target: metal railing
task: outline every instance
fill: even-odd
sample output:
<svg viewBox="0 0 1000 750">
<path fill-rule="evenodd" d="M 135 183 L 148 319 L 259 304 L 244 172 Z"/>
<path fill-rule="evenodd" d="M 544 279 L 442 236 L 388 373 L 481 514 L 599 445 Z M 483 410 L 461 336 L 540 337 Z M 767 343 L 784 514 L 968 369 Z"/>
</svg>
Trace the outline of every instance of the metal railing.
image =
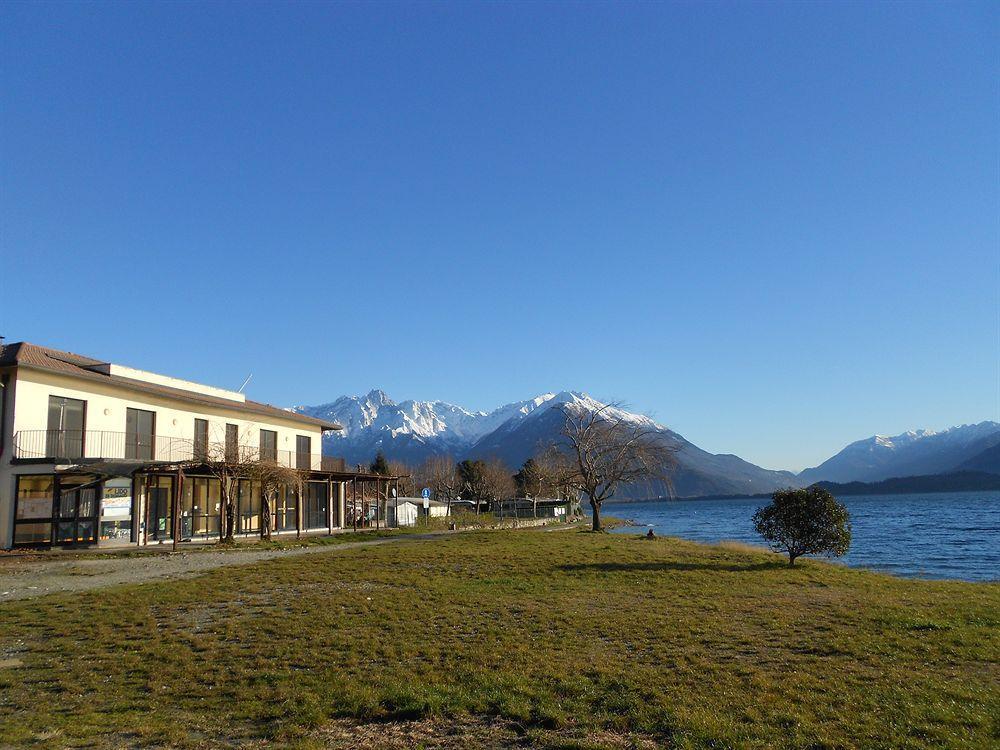
<svg viewBox="0 0 1000 750">
<path fill-rule="evenodd" d="M 14 434 L 14 457 L 18 459 L 41 459 L 70 462 L 83 459 L 128 460 L 168 463 L 203 461 L 270 460 L 287 467 L 312 471 L 342 471 L 346 468 L 343 459 L 312 453 L 273 449 L 269 450 L 253 446 L 203 442 L 197 439 L 94 430 L 21 430 Z"/>
</svg>

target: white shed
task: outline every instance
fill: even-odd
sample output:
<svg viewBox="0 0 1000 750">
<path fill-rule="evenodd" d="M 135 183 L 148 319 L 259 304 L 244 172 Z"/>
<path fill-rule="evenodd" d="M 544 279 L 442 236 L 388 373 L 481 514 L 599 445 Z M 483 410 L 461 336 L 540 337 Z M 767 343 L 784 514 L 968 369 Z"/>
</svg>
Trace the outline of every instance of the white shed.
<svg viewBox="0 0 1000 750">
<path fill-rule="evenodd" d="M 415 526 L 419 517 L 426 515 L 433 517 L 446 517 L 448 513 L 448 503 L 428 499 L 429 506 L 425 512 L 423 498 L 399 497 L 394 500 L 390 499 L 387 505 L 387 517 L 390 526 Z M 398 522 L 396 517 L 398 511 Z"/>
</svg>

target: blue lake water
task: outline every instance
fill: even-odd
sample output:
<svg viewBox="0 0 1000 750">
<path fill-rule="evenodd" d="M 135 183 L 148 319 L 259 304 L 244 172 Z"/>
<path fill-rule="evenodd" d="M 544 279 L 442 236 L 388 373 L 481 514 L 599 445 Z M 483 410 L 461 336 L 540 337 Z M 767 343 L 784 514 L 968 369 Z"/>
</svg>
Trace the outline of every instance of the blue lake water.
<svg viewBox="0 0 1000 750">
<path fill-rule="evenodd" d="M 981 581 L 1000 580 L 1000 492 L 964 492 L 954 493 L 841 497 L 851 515 L 853 536 L 850 552 L 838 561 L 851 565 L 903 576 Z M 619 533 L 646 533 L 651 525 L 657 535 L 678 537 L 705 542 L 731 540 L 760 545 L 765 543 L 754 531 L 751 518 L 755 510 L 769 501 L 763 497 L 719 500 L 684 500 L 632 503 L 604 503 L 604 514 L 635 521 L 638 526 L 615 529 Z"/>
</svg>

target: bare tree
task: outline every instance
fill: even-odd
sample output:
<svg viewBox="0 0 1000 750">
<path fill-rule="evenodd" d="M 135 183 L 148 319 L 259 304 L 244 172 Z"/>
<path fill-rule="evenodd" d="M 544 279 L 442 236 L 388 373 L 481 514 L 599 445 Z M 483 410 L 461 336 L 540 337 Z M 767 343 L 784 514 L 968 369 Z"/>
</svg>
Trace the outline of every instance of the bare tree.
<svg viewBox="0 0 1000 750">
<path fill-rule="evenodd" d="M 551 461 L 566 472 L 556 479 L 571 486 L 589 500 L 593 514 L 593 531 L 602 531 L 600 512 L 603 502 L 624 485 L 658 481 L 670 488 L 670 474 L 676 464 L 675 455 L 676 449 L 666 444 L 658 429 L 651 420 L 637 420 L 614 403 L 591 409 L 575 403 L 565 403 L 557 406 L 564 418 L 560 443 L 556 448 L 562 456 Z"/>
<path fill-rule="evenodd" d="M 269 460 L 257 460 L 245 466 L 246 477 L 259 487 L 261 492 L 261 539 L 270 541 L 272 530 L 272 509 L 276 506 L 277 500 L 282 489 L 286 491 L 291 488 L 299 489 L 300 502 L 302 497 L 301 488 L 303 477 L 300 471 Z"/>
<path fill-rule="evenodd" d="M 419 470 L 419 476 L 424 485 L 431 489 L 435 499 L 439 501 L 443 499 L 448 503 L 448 513 L 451 514 L 451 502 L 458 493 L 460 486 L 460 482 L 455 461 L 449 456 L 432 456 L 426 460 Z"/>
<path fill-rule="evenodd" d="M 575 484 L 575 477 L 578 469 L 575 462 L 566 451 L 559 446 L 554 445 L 533 458 L 534 472 L 538 478 L 532 483 L 532 489 L 540 496 L 548 496 L 565 500 L 578 501 L 580 493 Z"/>
<path fill-rule="evenodd" d="M 388 463 L 390 476 L 398 477 L 398 492 L 401 496 L 408 497 L 412 497 L 419 489 L 416 485 L 418 479 L 416 470 L 407 464 L 400 461 L 390 460 Z"/>
<path fill-rule="evenodd" d="M 497 504 L 501 509 L 502 516 L 502 502 L 514 497 L 516 493 L 516 485 L 508 467 L 499 459 L 494 458 L 483 462 L 480 474 L 480 481 L 482 494 L 489 502 Z"/>
<path fill-rule="evenodd" d="M 236 522 L 238 486 L 239 480 L 248 478 L 252 465 L 260 461 L 259 449 L 239 441 L 210 443 L 196 446 L 195 461 L 206 469 L 220 482 L 220 542 L 232 542 L 234 537 Z"/>
</svg>

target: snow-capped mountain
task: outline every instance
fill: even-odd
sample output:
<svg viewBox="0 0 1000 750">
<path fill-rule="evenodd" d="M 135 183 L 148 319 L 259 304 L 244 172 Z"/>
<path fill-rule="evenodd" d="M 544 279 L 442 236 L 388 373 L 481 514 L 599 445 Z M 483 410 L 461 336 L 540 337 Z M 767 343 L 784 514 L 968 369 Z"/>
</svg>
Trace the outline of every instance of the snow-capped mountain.
<svg viewBox="0 0 1000 750">
<path fill-rule="evenodd" d="M 847 482 L 857 481 L 868 482 L 898 477 L 934 474 L 958 469 L 966 462 L 1000 443 L 1000 423 L 985 421 L 977 424 L 956 426 L 942 431 L 924 430 L 910 431 L 894 436 L 877 435 L 850 444 L 834 456 L 816 467 L 804 470 L 798 476 L 805 484 L 818 481 Z"/>
<path fill-rule="evenodd" d="M 500 407 L 492 412 L 470 411 L 445 401 L 393 401 L 383 391 L 373 390 L 365 396 L 345 396 L 325 405 L 294 408 L 298 412 L 339 422 L 345 429 L 326 436 L 325 453 L 344 457 L 349 464 L 368 463 L 380 449 L 389 458 L 415 465 L 432 455 L 449 455 L 458 460 L 465 458 L 500 458 L 513 469 L 558 439 L 563 417 L 555 406 L 569 403 L 580 409 L 593 410 L 605 408 L 605 404 L 581 392 L 566 391 L 546 394 Z M 676 446 L 678 465 L 673 475 L 673 491 L 680 496 L 769 492 L 777 488 L 799 484 L 793 474 L 763 469 L 732 455 L 714 455 L 704 451 L 649 417 L 610 407 L 609 413 L 657 431 L 667 443 Z M 647 497 L 667 494 L 666 487 L 637 488 L 630 494 Z"/>
</svg>

